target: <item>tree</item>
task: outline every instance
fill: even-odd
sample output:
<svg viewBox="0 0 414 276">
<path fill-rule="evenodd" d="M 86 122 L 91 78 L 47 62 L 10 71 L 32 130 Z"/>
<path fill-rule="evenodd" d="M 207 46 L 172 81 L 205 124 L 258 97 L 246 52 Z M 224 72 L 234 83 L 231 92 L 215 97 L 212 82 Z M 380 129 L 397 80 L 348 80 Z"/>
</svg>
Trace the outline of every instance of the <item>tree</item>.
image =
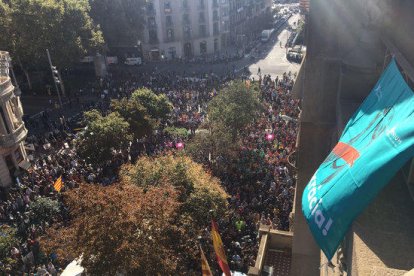
<svg viewBox="0 0 414 276">
<path fill-rule="evenodd" d="M 261 110 L 261 105 L 258 92 L 257 87 L 253 86 L 251 88 L 247 88 L 244 82 L 239 81 L 235 81 L 225 88 L 210 102 L 208 110 L 208 118 L 210 122 L 212 132 L 224 129 L 231 133 L 233 141 L 236 141 L 239 133 L 241 131 L 247 126 L 253 122 L 255 118 Z"/>
<path fill-rule="evenodd" d="M 159 126 L 161 121 L 166 119 L 172 109 L 172 105 L 168 100 L 165 95 L 157 95 L 150 90 L 145 88 L 139 89 L 132 93 L 131 98 L 129 99 L 124 98 L 120 100 L 113 100 L 111 105 L 113 110 L 117 112 L 129 123 L 131 132 L 137 140 L 147 135 L 151 135 L 155 129 Z"/>
<path fill-rule="evenodd" d="M 177 255 L 181 256 L 178 262 L 178 267 L 184 267 L 188 270 L 199 264 L 199 254 L 196 237 L 201 235 L 210 222 L 212 217 L 223 217 L 226 210 L 226 199 L 227 195 L 222 188 L 219 180 L 206 171 L 201 165 L 196 163 L 186 156 L 182 155 L 176 156 L 172 154 L 154 157 L 142 157 L 133 165 L 125 165 L 120 172 L 121 181 L 125 183 L 130 183 L 135 185 L 144 189 L 151 189 L 151 187 L 173 187 L 177 194 L 177 199 L 180 203 L 176 216 L 175 223 L 179 230 L 175 235 L 171 243 L 172 248 L 174 248 Z"/>
<path fill-rule="evenodd" d="M 221 187 L 220 181 L 209 173 L 207 173 L 201 165 L 196 163 L 186 156 L 175 156 L 169 153 L 169 155 L 154 157 L 156 158 L 144 157 L 140 158 L 135 165 L 130 165 L 124 166 L 121 170 L 120 175 L 123 182 L 134 184 L 145 189 L 152 187 L 161 187 L 165 185 L 174 187 L 178 192 L 178 198 L 181 203 L 180 214 L 183 218 L 190 220 L 191 226 L 197 229 L 202 225 L 204 225 L 210 221 L 211 215 L 210 210 L 214 211 L 215 215 L 220 216 L 224 215 L 226 194 Z"/>
<path fill-rule="evenodd" d="M 87 269 L 89 275 L 115 275 L 120 272 L 126 275 L 168 275 L 177 268 L 177 256 L 173 249 L 169 246 L 176 230 L 173 224 L 174 215 L 179 205 L 176 199 L 176 193 L 172 187 L 152 188 L 145 191 L 133 185 L 127 184 L 118 184 L 106 187 L 94 185 L 81 185 L 79 189 L 69 190 L 64 196 L 65 203 L 69 206 L 70 214 L 73 219 L 69 227 L 58 227 L 49 229 L 47 234 L 41 239 L 42 249 L 48 254 L 55 252 L 62 259 L 70 261 L 82 255 L 81 265 Z"/>
<path fill-rule="evenodd" d="M 171 136 L 184 139 L 187 138 L 188 138 L 189 134 L 187 129 L 185 128 L 170 127 L 166 127 L 163 132 Z"/>
<path fill-rule="evenodd" d="M 102 116 L 97 110 L 93 110 L 84 113 L 84 119 L 87 125 L 85 132 L 78 141 L 77 146 L 77 153 L 88 162 L 97 166 L 104 165 L 113 158 L 114 152 L 126 149 L 129 144 L 132 140 L 132 137 L 129 133 L 129 125 L 117 112 L 113 112 L 106 116 Z"/>
<path fill-rule="evenodd" d="M 11 36 L 10 30 L 11 32 L 11 13 L 10 8 L 7 4 L 2 1 L 0 1 L 0 32 L 2 35 L 0 38 L 0 49 L 5 50 L 10 49 L 11 44 L 9 39 L 6 39 Z"/>
<path fill-rule="evenodd" d="M 160 120 L 165 120 L 168 116 L 172 109 L 172 105 L 169 101 L 165 94 L 156 95 L 152 90 L 146 88 L 142 88 L 133 92 L 131 96 L 131 100 L 138 102 L 143 105 L 146 109 L 148 114 L 153 118 Z"/>
<path fill-rule="evenodd" d="M 142 36 L 142 32 L 144 25 L 144 16 L 145 0 L 119 0 L 115 1 L 111 0 L 89 0 L 91 7 L 91 15 L 95 22 L 101 26 L 105 40 L 109 46 L 129 46 L 127 47 L 136 46 L 138 41 Z"/>
<path fill-rule="evenodd" d="M 200 163 L 207 164 L 210 162 L 217 165 L 212 167 L 214 168 L 218 167 L 224 170 L 226 169 L 225 164 L 221 161 L 228 160 L 237 159 L 238 151 L 240 148 L 239 141 L 234 142 L 231 133 L 221 125 L 216 124 L 213 132 L 207 130 L 198 132 L 186 145 L 186 151 L 195 161 Z"/>
<path fill-rule="evenodd" d="M 16 229 L 11 227 L 7 225 L 1 225 L 0 228 L 0 259 L 3 265 L 5 266 L 10 265 L 12 266 L 16 264 L 16 260 L 12 259 L 11 256 L 11 249 L 19 244 L 19 240 L 16 237 Z M 0 269 L 3 273 L 7 272 L 0 268 Z"/>
<path fill-rule="evenodd" d="M 49 49 L 55 65 L 59 66 L 60 68 L 68 66 L 76 62 L 84 55 L 88 52 L 93 52 L 100 49 L 103 44 L 103 38 L 99 28 L 94 25 L 92 20 L 89 15 L 90 7 L 87 0 L 2 0 L 0 6 L 0 14 L 4 13 L 9 23 L 5 25 L 5 33 L 0 36 L 0 47 L 9 50 L 20 66 L 25 74 L 30 88 L 31 88 L 29 75 L 29 71 L 34 68 L 47 68 L 47 58 L 45 50 Z"/>
<path fill-rule="evenodd" d="M 73 189 L 63 194 L 64 202 L 68 207 L 72 220 L 68 226 L 54 225 L 41 240 L 42 248 L 47 254 L 56 253 L 61 259 L 70 261 L 83 255 L 82 264 L 91 275 L 114 275 L 118 272 L 127 275 L 198 275 L 200 267 L 197 237 L 203 234 L 210 221 L 212 215 L 222 216 L 226 209 L 226 194 L 220 186 L 219 181 L 204 170 L 201 165 L 184 156 L 168 155 L 154 158 L 144 157 L 138 160 L 137 165 L 124 165 L 120 173 L 121 179 L 120 183 L 105 187 L 94 185 L 80 185 L 80 189 Z"/>
<path fill-rule="evenodd" d="M 59 202 L 45 197 L 39 197 L 36 201 L 32 202 L 31 203 L 29 207 L 31 216 L 30 214 L 31 223 L 35 224 L 40 225 L 44 222 L 50 222 L 60 213 Z"/>
</svg>

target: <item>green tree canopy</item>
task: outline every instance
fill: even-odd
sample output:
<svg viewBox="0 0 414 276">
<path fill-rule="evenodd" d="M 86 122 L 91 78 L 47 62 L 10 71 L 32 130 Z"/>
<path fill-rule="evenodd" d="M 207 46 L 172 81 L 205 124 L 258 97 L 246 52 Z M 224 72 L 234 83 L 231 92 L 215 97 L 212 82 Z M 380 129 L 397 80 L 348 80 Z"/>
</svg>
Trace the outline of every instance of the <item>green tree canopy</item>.
<svg viewBox="0 0 414 276">
<path fill-rule="evenodd" d="M 241 81 L 234 81 L 228 86 L 222 89 L 219 93 L 210 103 L 208 109 L 208 118 L 212 132 L 226 130 L 232 135 L 233 141 L 236 141 L 239 132 L 254 121 L 256 117 L 261 110 L 261 105 L 258 92 L 254 86 L 250 88 L 246 87 L 245 83 Z"/>
<path fill-rule="evenodd" d="M 12 266 L 16 264 L 15 260 L 11 258 L 11 249 L 19 244 L 19 241 L 16 236 L 17 230 L 7 225 L 1 225 L 0 228 L 0 259 L 4 266 L 1 268 L 0 269 L 1 273 L 5 273 L 7 272 L 3 270 L 4 267 L 5 266 L 10 265 Z"/>
<path fill-rule="evenodd" d="M 226 169 L 222 161 L 227 160 L 237 159 L 238 153 L 239 148 L 240 149 L 240 141 L 234 141 L 232 136 L 230 132 L 221 125 L 217 125 L 212 132 L 207 131 L 203 131 L 199 132 L 187 143 L 186 148 L 186 152 L 197 162 L 205 164 L 211 162 L 218 166 L 225 171 Z M 211 160 L 208 160 L 210 156 Z"/>
<path fill-rule="evenodd" d="M 89 52 L 94 53 L 102 47 L 104 42 L 102 34 L 99 27 L 95 26 L 89 14 L 90 8 L 88 0 L 0 0 L 0 28 L 1 32 L 0 41 L 0 49 L 9 51 L 25 73 L 30 88 L 29 71 L 34 68 L 47 68 L 48 64 L 47 57 L 45 50 L 49 48 L 54 64 L 61 68 L 68 66 L 76 62 L 84 55 Z"/>
<path fill-rule="evenodd" d="M 87 125 L 86 130 L 77 142 L 77 153 L 88 162 L 97 166 L 105 164 L 113 158 L 114 151 L 126 149 L 130 141 L 132 141 L 132 137 L 129 133 L 129 125 L 117 112 L 113 112 L 106 116 L 102 116 L 99 111 L 95 110 L 84 112 L 84 119 Z"/>
<path fill-rule="evenodd" d="M 95 22 L 101 26 L 105 40 L 109 46 L 131 47 L 137 45 L 137 41 L 141 39 L 144 21 L 144 16 L 145 0 L 89 0 L 91 7 L 91 15 Z"/>
<path fill-rule="evenodd" d="M 39 225 L 43 223 L 44 222 L 51 222 L 56 215 L 60 213 L 59 203 L 58 201 L 43 197 L 39 197 L 36 201 L 31 202 L 30 207 L 29 205 L 31 223 Z"/>
<path fill-rule="evenodd" d="M 130 165 L 124 166 L 120 173 L 121 177 L 124 182 L 131 183 L 143 188 L 156 187 L 167 185 L 174 187 L 179 193 L 179 199 L 182 204 L 180 210 L 180 214 L 194 222 L 194 226 L 198 224 L 203 225 L 211 219 L 210 210 L 214 210 L 217 215 L 223 215 L 225 203 L 226 194 L 221 187 L 219 180 L 208 173 L 204 169 L 201 165 L 196 163 L 186 156 L 176 156 L 169 154 L 170 155 L 155 157 L 156 158 L 144 157 L 140 158 L 135 165 Z"/>
<path fill-rule="evenodd" d="M 157 95 L 149 89 L 143 88 L 137 90 L 132 94 L 130 99 L 113 100 L 111 105 L 113 110 L 117 112 L 129 123 L 131 132 L 133 133 L 135 138 L 141 138 L 146 135 L 151 135 L 155 129 L 159 126 L 160 122 L 168 117 L 172 109 L 172 106 L 165 95 Z"/>
</svg>

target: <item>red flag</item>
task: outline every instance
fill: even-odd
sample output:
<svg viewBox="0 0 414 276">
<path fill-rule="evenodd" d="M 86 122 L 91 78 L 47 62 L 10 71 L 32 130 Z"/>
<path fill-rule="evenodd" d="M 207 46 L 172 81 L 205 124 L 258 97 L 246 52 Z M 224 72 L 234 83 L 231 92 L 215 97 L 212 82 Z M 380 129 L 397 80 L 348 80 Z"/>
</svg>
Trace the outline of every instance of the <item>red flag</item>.
<svg viewBox="0 0 414 276">
<path fill-rule="evenodd" d="M 226 276 L 231 276 L 230 268 L 229 268 L 224 248 L 223 243 L 220 236 L 217 223 L 212 220 L 212 226 L 211 233 L 213 244 L 213 245 L 219 265 L 223 272 Z"/>
</svg>

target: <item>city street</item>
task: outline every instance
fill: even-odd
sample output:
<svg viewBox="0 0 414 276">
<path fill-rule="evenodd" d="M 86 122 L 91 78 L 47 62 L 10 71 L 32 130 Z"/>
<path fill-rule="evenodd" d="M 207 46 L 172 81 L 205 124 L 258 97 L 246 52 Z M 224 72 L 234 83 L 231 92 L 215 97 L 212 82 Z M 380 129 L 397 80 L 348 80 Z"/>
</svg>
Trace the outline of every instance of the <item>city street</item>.
<svg viewBox="0 0 414 276">
<path fill-rule="evenodd" d="M 167 72 L 185 73 L 189 75 L 193 74 L 198 76 L 209 73 L 214 73 L 217 75 L 225 75 L 234 70 L 241 73 L 246 66 L 250 71 L 253 78 L 258 79 L 258 68 L 260 67 L 262 75 L 271 75 L 272 78 L 283 75 L 283 73 L 291 71 L 293 73 L 298 71 L 300 64 L 288 61 L 286 57 L 286 49 L 284 46 L 291 32 L 288 30 L 288 26 L 293 27 L 295 22 L 298 22 L 301 16 L 295 13 L 289 20 L 289 25 L 286 24 L 280 31 L 273 35 L 271 39 L 266 43 L 262 43 L 258 41 L 256 49 L 262 53 L 253 60 L 249 57 L 244 57 L 243 59 L 232 62 L 215 64 L 195 63 L 185 63 L 165 62 L 149 63 L 139 67 L 127 67 L 119 65 L 113 69 L 118 70 L 129 70 L 132 72 L 150 72 L 156 70 L 158 73 Z M 22 100 L 25 110 L 25 114 L 32 115 L 42 111 L 50 106 L 49 99 L 55 102 L 57 99 L 56 95 L 48 96 L 36 96 L 23 94 Z M 65 110 L 66 116 L 70 116 L 77 107 L 72 110 Z M 281 43 L 283 47 L 280 47 L 280 41 Z M 86 100 L 90 100 L 88 96 Z M 64 102 L 68 100 L 63 99 Z"/>
<path fill-rule="evenodd" d="M 285 72 L 291 71 L 293 73 L 299 70 L 300 64 L 291 62 L 287 60 L 286 55 L 286 49 L 285 47 L 280 47 L 280 42 L 284 46 L 289 38 L 291 32 L 287 30 L 287 26 L 271 40 L 262 46 L 261 51 L 267 53 L 262 58 L 258 60 L 253 64 L 249 66 L 249 69 L 252 74 L 252 77 L 258 78 L 257 74 L 259 66 L 262 74 L 270 74 L 274 78 L 277 76 L 281 76 Z M 300 14 L 294 14 L 289 20 L 289 24 L 292 28 L 294 26 L 294 22 L 297 22 L 300 18 Z"/>
</svg>

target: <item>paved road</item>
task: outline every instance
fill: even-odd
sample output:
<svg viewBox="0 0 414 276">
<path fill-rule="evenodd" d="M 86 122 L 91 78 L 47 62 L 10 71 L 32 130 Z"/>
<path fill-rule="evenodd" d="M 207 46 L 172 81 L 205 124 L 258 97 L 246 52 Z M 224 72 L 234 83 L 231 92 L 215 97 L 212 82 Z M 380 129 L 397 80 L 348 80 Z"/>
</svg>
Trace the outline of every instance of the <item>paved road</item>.
<svg viewBox="0 0 414 276">
<path fill-rule="evenodd" d="M 300 65 L 296 63 L 289 62 L 286 57 L 286 48 L 284 47 L 280 47 L 280 41 L 283 46 L 285 45 L 289 37 L 291 32 L 284 28 L 279 34 L 270 41 L 268 43 L 264 44 L 262 50 L 264 50 L 267 54 L 253 64 L 249 65 L 249 69 L 253 77 L 258 78 L 257 74 L 259 66 L 262 74 L 270 74 L 274 78 L 277 76 L 281 76 L 285 72 L 291 71 L 293 73 L 299 70 Z M 294 14 L 289 20 L 289 25 L 293 27 L 293 23 L 298 21 L 300 18 L 300 14 Z"/>
<path fill-rule="evenodd" d="M 148 72 L 152 70 L 156 67 L 158 72 L 169 72 L 174 71 L 178 73 L 186 72 L 188 74 L 204 74 L 212 72 L 218 75 L 223 75 L 233 71 L 233 70 L 240 71 L 247 66 L 255 79 L 259 78 L 257 74 L 259 66 L 262 74 L 269 74 L 274 78 L 281 75 L 285 72 L 291 71 L 293 73 L 299 70 L 299 64 L 289 62 L 286 58 L 286 48 L 280 48 L 280 42 L 285 45 L 290 33 L 287 29 L 288 24 L 268 42 L 263 44 L 258 41 L 257 48 L 262 52 L 261 56 L 253 60 L 248 57 L 233 62 L 217 64 L 202 64 L 192 63 L 194 64 L 170 63 L 163 62 L 157 63 L 152 63 L 139 67 L 128 67 L 120 66 L 118 70 L 130 70 L 137 73 L 144 71 Z M 37 113 L 50 106 L 48 102 L 50 97 L 46 96 L 32 96 L 23 94 L 22 100 L 25 114 L 32 115 Z M 290 27 L 300 18 L 300 14 L 294 14 L 289 20 Z M 63 113 L 73 113 L 69 109 Z M 57 98 L 52 96 L 53 101 L 57 101 Z M 73 110 L 76 110 L 78 106 L 74 106 Z"/>
</svg>

